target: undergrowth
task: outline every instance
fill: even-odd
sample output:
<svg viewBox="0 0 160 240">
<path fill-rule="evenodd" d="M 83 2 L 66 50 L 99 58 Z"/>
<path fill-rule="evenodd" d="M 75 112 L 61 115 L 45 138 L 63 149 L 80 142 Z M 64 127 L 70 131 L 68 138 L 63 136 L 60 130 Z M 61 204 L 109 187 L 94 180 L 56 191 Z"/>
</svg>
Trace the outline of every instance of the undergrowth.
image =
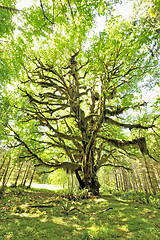
<svg viewBox="0 0 160 240">
<path fill-rule="evenodd" d="M 21 239 L 28 240 L 59 240 L 75 239 L 80 240 L 85 239 L 91 240 L 122 239 L 133 239 L 160 240 L 160 226 L 159 222 L 160 210 L 158 207 L 159 196 L 156 197 L 150 196 L 150 204 L 145 204 L 145 195 L 142 193 L 138 193 L 133 192 L 127 195 L 129 193 L 120 192 L 110 193 L 108 192 L 96 197 L 92 195 L 87 191 L 63 191 L 39 190 L 16 188 L 6 188 L 0 201 L 0 240 L 17 240 Z"/>
</svg>

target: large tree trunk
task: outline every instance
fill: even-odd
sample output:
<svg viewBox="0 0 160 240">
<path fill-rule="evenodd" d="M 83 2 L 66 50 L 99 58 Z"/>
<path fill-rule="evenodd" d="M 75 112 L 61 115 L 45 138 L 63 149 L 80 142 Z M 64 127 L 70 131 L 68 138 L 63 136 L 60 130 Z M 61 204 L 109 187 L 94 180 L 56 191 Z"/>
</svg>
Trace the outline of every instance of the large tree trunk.
<svg viewBox="0 0 160 240">
<path fill-rule="evenodd" d="M 100 186 L 97 175 L 97 170 L 94 164 L 94 151 L 90 151 L 90 153 L 86 155 L 84 155 L 82 162 L 82 167 L 83 179 L 86 190 L 87 189 L 95 195 L 99 195 L 99 190 Z"/>
<path fill-rule="evenodd" d="M 75 172 L 77 179 L 79 183 L 79 188 L 82 189 L 87 189 L 95 195 L 99 195 L 99 191 L 100 185 L 98 181 L 98 177 L 96 175 L 96 171 L 93 170 L 95 169 L 89 168 L 87 167 L 89 166 L 85 167 L 84 166 L 83 179 L 81 178 L 79 173 L 78 170 L 75 170 Z M 94 175 L 93 173 L 94 171 Z"/>
</svg>

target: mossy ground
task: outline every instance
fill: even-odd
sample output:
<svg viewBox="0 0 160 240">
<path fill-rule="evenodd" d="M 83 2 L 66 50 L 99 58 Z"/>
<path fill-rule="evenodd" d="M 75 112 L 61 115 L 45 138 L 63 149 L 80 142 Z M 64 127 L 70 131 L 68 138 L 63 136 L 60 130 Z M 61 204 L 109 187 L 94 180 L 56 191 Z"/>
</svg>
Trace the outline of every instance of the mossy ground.
<svg viewBox="0 0 160 240">
<path fill-rule="evenodd" d="M 29 190 L 13 189 L 9 188 L 5 192 L 3 196 L 0 200 L 0 240 L 21 240 L 43 240 L 88 239 L 106 240 L 111 239 L 131 239 L 160 240 L 160 209 L 144 204 L 129 200 L 121 200 L 111 194 L 107 194 L 96 197 L 90 196 L 89 199 L 82 199 L 77 195 L 72 199 L 68 200 L 64 194 L 54 191 Z"/>
</svg>

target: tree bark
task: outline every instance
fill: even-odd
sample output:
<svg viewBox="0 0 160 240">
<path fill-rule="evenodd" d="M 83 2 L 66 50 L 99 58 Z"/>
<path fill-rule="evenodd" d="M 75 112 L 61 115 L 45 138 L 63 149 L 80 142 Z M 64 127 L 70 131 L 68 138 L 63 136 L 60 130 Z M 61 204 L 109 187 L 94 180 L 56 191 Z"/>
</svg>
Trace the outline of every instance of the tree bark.
<svg viewBox="0 0 160 240">
<path fill-rule="evenodd" d="M 26 173 L 23 183 L 23 185 L 21 186 L 25 187 L 28 176 L 29 172 L 30 171 L 32 162 L 30 160 L 30 162 L 27 169 L 26 168 Z"/>
<path fill-rule="evenodd" d="M 99 195 L 99 191 L 100 185 L 98 180 L 96 166 L 95 168 L 94 161 L 94 151 L 92 150 L 88 152 L 90 153 L 89 154 L 85 154 L 82 161 L 82 167 L 83 179 L 85 186 L 86 190 L 87 189 L 95 195 Z"/>
<path fill-rule="evenodd" d="M 36 169 L 36 166 L 35 166 L 31 176 L 30 182 L 28 188 L 30 188 L 33 180 Z"/>
<path fill-rule="evenodd" d="M 17 12 L 22 11 L 15 8 L 9 7 L 8 7 L 0 5 L 0 9 L 3 9 L 8 10 L 12 12 L 13 11 Z"/>
<path fill-rule="evenodd" d="M 145 156 L 144 154 L 143 156 L 144 160 L 146 169 L 147 171 L 147 173 L 150 184 L 153 194 L 156 195 L 156 190 L 154 184 L 153 186 L 152 176 L 151 178 L 150 168 L 148 162 L 148 161 Z"/>
<path fill-rule="evenodd" d="M 115 167 L 114 169 L 115 181 L 116 185 L 116 189 L 119 190 L 118 181 L 117 173 Z"/>
<path fill-rule="evenodd" d="M 0 177 L 0 181 L 1 181 L 5 171 L 5 167 L 3 170 L 3 167 L 5 163 L 6 159 L 4 159 L 0 167 L 0 174 L 1 172 Z"/>
<path fill-rule="evenodd" d="M 7 184 L 6 181 L 7 176 L 10 164 L 11 160 L 11 157 L 8 161 L 5 171 L 3 177 L 2 184 L 2 188 L 5 188 L 6 184 Z"/>
<path fill-rule="evenodd" d="M 131 174 L 132 184 L 135 191 L 136 191 L 140 190 L 137 188 L 139 188 L 137 182 L 137 181 L 134 170 L 133 170 Z"/>
<path fill-rule="evenodd" d="M 159 190 L 158 184 L 158 180 L 156 176 L 154 167 L 152 162 L 151 161 L 150 159 L 148 162 L 148 164 L 150 171 L 151 178 L 152 182 L 153 190 L 154 195 L 156 195 L 156 194 Z"/>
<path fill-rule="evenodd" d="M 137 187 L 138 185 L 138 190 L 137 188 L 138 192 L 140 189 L 140 191 L 144 189 L 141 178 L 139 173 L 139 169 L 138 171 L 137 167 L 135 167 L 136 173 L 137 178 L 136 178 L 138 182 Z"/>
<path fill-rule="evenodd" d="M 123 177 L 121 171 L 119 175 L 121 187 L 122 191 L 124 191 L 124 190 Z"/>
<path fill-rule="evenodd" d="M 6 186 L 7 184 L 8 183 L 14 169 L 16 165 L 15 163 L 14 166 L 13 166 L 8 174 L 8 176 L 6 180 Z"/>
<path fill-rule="evenodd" d="M 18 181 L 19 177 L 21 173 L 21 172 L 24 162 L 22 162 L 18 171 L 18 172 L 14 185 L 16 188 Z"/>
<path fill-rule="evenodd" d="M 6 160 L 4 159 L 0 167 L 0 171 L 2 169 Z"/>
<path fill-rule="evenodd" d="M 84 181 L 82 180 L 79 174 L 78 170 L 75 170 L 75 172 L 77 179 L 79 183 L 79 187 L 80 189 L 84 189 L 85 187 Z"/>
<path fill-rule="evenodd" d="M 124 186 L 124 190 L 127 191 L 129 190 L 128 183 L 127 174 L 123 168 L 122 170 L 123 182 Z"/>
<path fill-rule="evenodd" d="M 21 183 L 21 187 L 25 186 L 24 185 L 25 178 L 28 168 L 28 167 L 27 165 L 24 171 L 24 172 Z"/>
</svg>

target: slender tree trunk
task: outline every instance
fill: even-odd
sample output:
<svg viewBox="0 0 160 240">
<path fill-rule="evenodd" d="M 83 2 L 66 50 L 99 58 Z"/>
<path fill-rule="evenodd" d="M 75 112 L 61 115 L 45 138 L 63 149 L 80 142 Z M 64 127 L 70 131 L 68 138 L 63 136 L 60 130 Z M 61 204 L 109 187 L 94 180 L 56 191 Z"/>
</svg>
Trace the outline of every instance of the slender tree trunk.
<svg viewBox="0 0 160 240">
<path fill-rule="evenodd" d="M 77 179 L 79 183 L 79 187 L 80 189 L 84 189 L 85 187 L 84 181 L 82 180 L 79 174 L 78 170 L 75 170 L 75 172 Z"/>
<path fill-rule="evenodd" d="M 0 178 L 0 182 L 1 182 L 4 175 L 6 169 L 4 169 L 6 168 L 2 169 L 2 172 Z"/>
<path fill-rule="evenodd" d="M 24 162 L 22 162 L 19 169 L 16 179 L 14 185 L 16 188 L 18 181 L 19 177 L 21 173 L 21 172 Z"/>
<path fill-rule="evenodd" d="M 151 176 L 148 162 L 144 154 L 143 153 L 144 163 L 145 161 L 145 166 L 147 171 L 148 177 L 152 191 L 155 196 L 156 194 L 156 190 L 154 185 L 153 184 Z"/>
<path fill-rule="evenodd" d="M 154 163 L 154 167 L 157 180 L 160 185 L 160 168 L 159 163 Z"/>
<path fill-rule="evenodd" d="M 147 192 L 151 193 L 150 187 L 147 177 L 146 172 L 144 168 L 142 168 L 142 174 L 143 184 L 143 188 L 146 192 L 147 189 Z"/>
<path fill-rule="evenodd" d="M 142 191 L 144 188 L 144 186 L 143 186 L 141 178 L 138 170 L 136 166 L 135 171 L 136 169 L 136 175 L 137 179 L 136 177 L 138 184 L 137 183 L 138 186 L 138 191 Z"/>
<path fill-rule="evenodd" d="M 147 204 L 149 204 L 149 194 L 147 188 L 145 188 L 146 198 Z"/>
<path fill-rule="evenodd" d="M 70 178 L 68 173 L 68 191 L 70 188 Z"/>
<path fill-rule="evenodd" d="M 31 160 L 28 164 L 28 167 L 26 169 L 23 182 L 22 185 L 22 187 L 25 187 L 28 176 L 31 166 L 32 162 L 31 164 Z"/>
<path fill-rule="evenodd" d="M 125 190 L 123 178 L 122 169 L 120 170 L 120 174 L 121 188 L 124 192 Z"/>
<path fill-rule="evenodd" d="M 7 184 L 8 183 L 13 171 L 15 167 L 15 163 L 14 165 L 10 171 L 6 180 L 6 186 Z"/>
<path fill-rule="evenodd" d="M 5 171 L 3 177 L 2 184 L 2 188 L 5 188 L 6 184 L 7 173 L 8 173 L 11 160 L 11 157 L 8 161 Z"/>
<path fill-rule="evenodd" d="M 122 169 L 122 173 L 124 186 L 124 190 L 127 191 L 128 191 L 128 184 L 127 175 L 124 169 Z"/>
<path fill-rule="evenodd" d="M 36 169 L 36 166 L 35 166 L 32 173 L 30 181 L 28 188 L 30 188 L 33 180 Z"/>
<path fill-rule="evenodd" d="M 6 160 L 7 159 L 4 159 L 0 167 L 0 171 L 2 169 Z"/>
<path fill-rule="evenodd" d="M 137 181 L 134 171 L 134 169 L 131 174 L 132 184 L 135 191 L 137 192 L 139 189 L 137 182 Z"/>
<path fill-rule="evenodd" d="M 21 187 L 23 187 L 23 184 L 25 179 L 26 173 L 27 173 L 28 166 L 26 166 L 25 170 L 24 170 L 24 174 L 23 174 L 22 181 L 21 181 Z M 26 163 L 26 162 L 25 162 Z M 26 164 L 25 164 L 26 165 Z"/>
<path fill-rule="evenodd" d="M 71 171 L 71 186 L 73 190 L 74 188 L 74 182 L 73 173 Z"/>
<path fill-rule="evenodd" d="M 115 181 L 116 185 L 116 189 L 119 190 L 118 181 L 117 173 L 115 167 L 114 169 Z"/>
<path fill-rule="evenodd" d="M 160 191 L 160 168 L 159 163 L 154 163 L 155 175 L 157 180 L 158 186 L 158 191 Z"/>
<path fill-rule="evenodd" d="M 6 159 L 4 159 L 0 168 L 0 174 L 1 172 L 0 177 L 0 183 L 1 181 L 3 176 L 5 172 L 5 167 L 3 168 L 4 165 L 6 161 Z"/>
<path fill-rule="evenodd" d="M 121 183 L 119 170 L 118 168 L 117 172 L 117 176 L 118 186 L 118 190 L 122 189 L 121 188 Z"/>
<path fill-rule="evenodd" d="M 143 169 L 143 184 L 146 196 L 146 200 L 149 205 L 149 187 L 147 182 L 147 178 L 145 173 Z"/>
<path fill-rule="evenodd" d="M 154 195 L 156 195 L 156 194 L 159 190 L 158 184 L 158 180 L 156 176 L 154 167 L 152 162 L 149 160 L 148 164 L 150 171 L 151 178 L 152 182 L 153 190 Z"/>
<path fill-rule="evenodd" d="M 128 180 L 128 184 L 129 190 L 133 190 L 132 179 L 131 173 L 128 173 L 127 176 Z"/>
<path fill-rule="evenodd" d="M 119 178 L 118 176 L 119 180 L 119 185 L 122 191 L 123 190 L 124 190 L 123 184 L 122 175 L 120 171 L 119 172 Z"/>
</svg>

